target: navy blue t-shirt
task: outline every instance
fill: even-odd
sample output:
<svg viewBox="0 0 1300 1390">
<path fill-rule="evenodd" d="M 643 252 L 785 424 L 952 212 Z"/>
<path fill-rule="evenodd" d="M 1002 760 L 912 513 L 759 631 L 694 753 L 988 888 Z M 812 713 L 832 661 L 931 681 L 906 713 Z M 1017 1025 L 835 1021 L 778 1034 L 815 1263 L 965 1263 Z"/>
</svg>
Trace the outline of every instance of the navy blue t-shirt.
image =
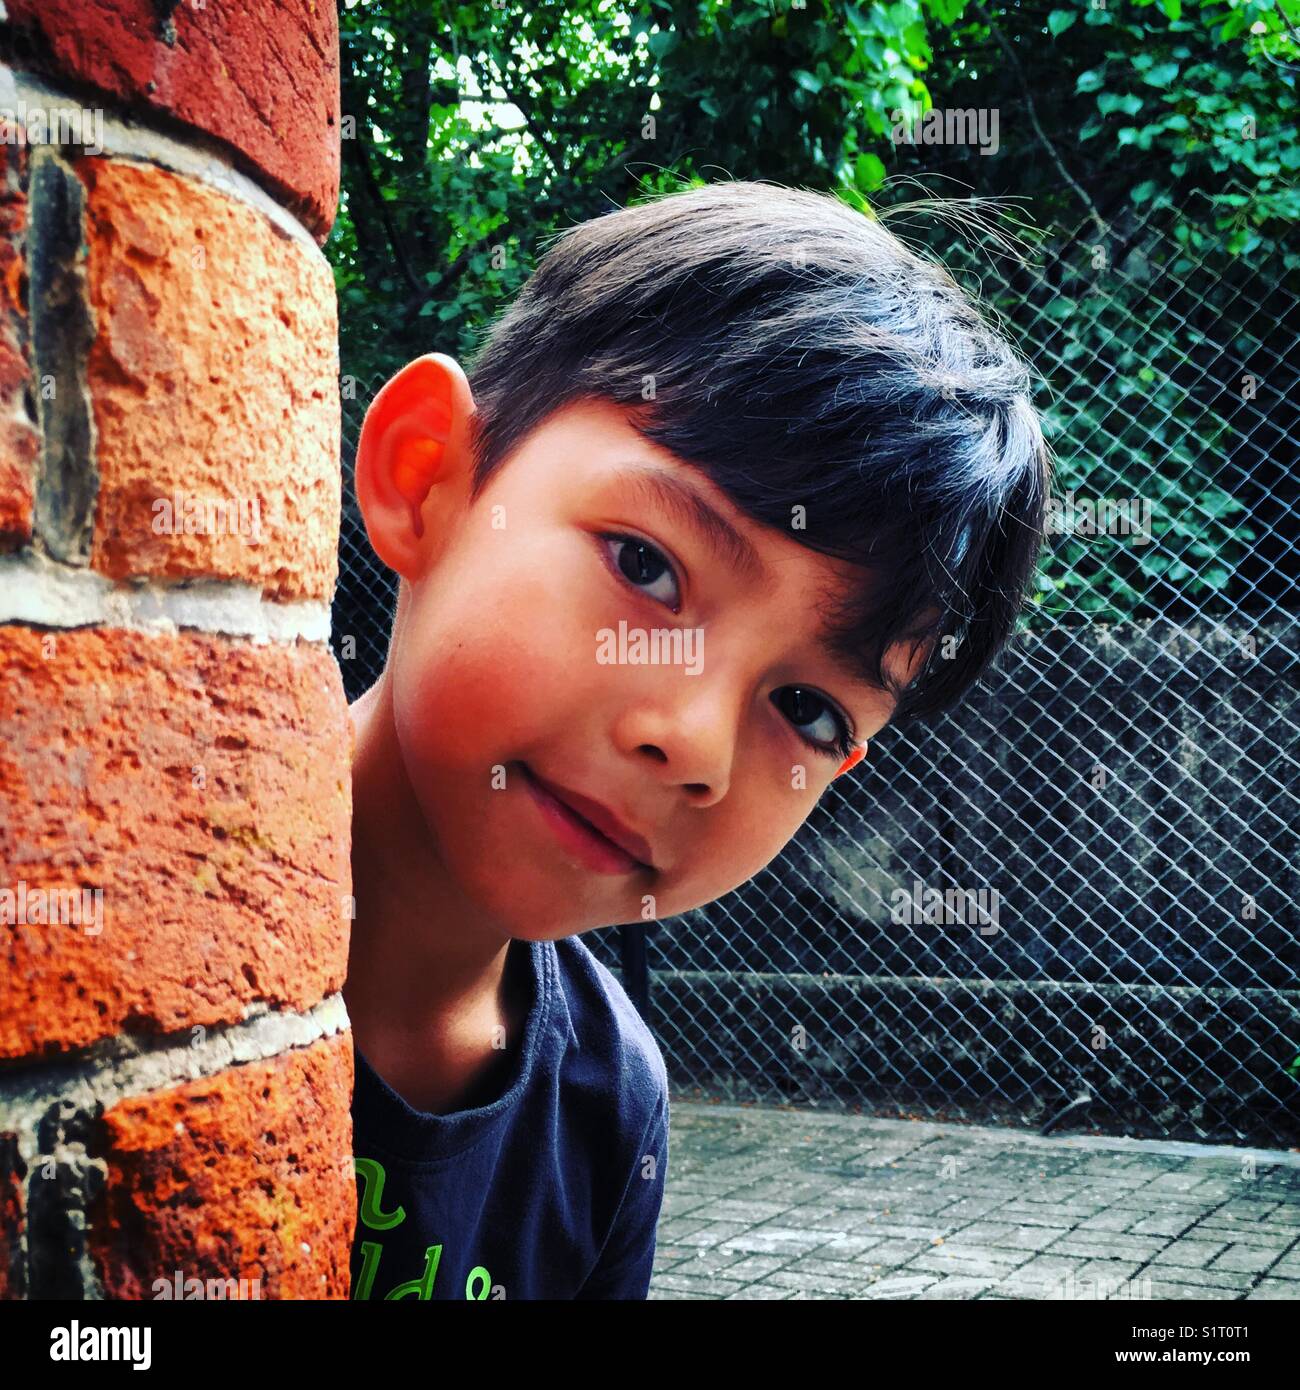
<svg viewBox="0 0 1300 1390">
<path fill-rule="evenodd" d="M 669 1107 L 666 1068 L 655 1040 L 617 980 L 576 936 L 552 942 L 511 942 L 507 967 L 532 974 L 524 1034 L 490 1103 L 444 1115 L 416 1111 L 377 1074 L 354 1043 L 356 1072 L 352 1109 L 359 1209 L 351 1263 L 353 1298 L 488 1299 L 644 1299 L 647 1293 L 667 1170 Z"/>
</svg>

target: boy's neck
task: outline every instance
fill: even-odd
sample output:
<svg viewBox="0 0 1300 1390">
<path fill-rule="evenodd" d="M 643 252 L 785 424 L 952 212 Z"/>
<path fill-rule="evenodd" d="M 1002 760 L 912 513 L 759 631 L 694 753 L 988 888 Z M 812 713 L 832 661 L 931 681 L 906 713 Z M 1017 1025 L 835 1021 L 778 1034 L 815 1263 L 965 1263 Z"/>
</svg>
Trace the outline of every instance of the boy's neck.
<svg viewBox="0 0 1300 1390">
<path fill-rule="evenodd" d="M 490 1088 L 521 1041 L 525 1009 L 523 970 L 513 977 L 505 972 L 509 941 L 475 924 L 468 909 L 460 911 L 408 778 L 397 739 L 387 681 L 382 679 L 349 708 L 355 736 L 352 772 L 352 875 L 356 914 L 352 924 L 347 977 L 343 992 L 356 1044 L 377 1072 L 415 1108 L 436 1112 L 462 1107 L 461 1102 Z M 497 1025 L 505 1026 L 506 1050 L 492 1046 Z"/>
</svg>

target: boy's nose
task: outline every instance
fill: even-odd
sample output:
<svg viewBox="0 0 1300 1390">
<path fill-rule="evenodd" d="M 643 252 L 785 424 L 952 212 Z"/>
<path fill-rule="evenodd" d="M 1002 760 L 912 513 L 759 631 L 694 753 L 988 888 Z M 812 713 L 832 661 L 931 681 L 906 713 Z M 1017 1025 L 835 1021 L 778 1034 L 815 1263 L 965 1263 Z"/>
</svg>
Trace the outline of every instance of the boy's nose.
<svg viewBox="0 0 1300 1390">
<path fill-rule="evenodd" d="M 732 777 L 742 717 L 740 693 L 730 688 L 722 672 L 711 683 L 704 675 L 688 676 L 679 670 L 652 697 L 634 701 L 619 720 L 619 744 L 650 761 L 646 771 L 663 786 L 683 788 L 695 808 L 716 804 L 727 794 Z"/>
</svg>

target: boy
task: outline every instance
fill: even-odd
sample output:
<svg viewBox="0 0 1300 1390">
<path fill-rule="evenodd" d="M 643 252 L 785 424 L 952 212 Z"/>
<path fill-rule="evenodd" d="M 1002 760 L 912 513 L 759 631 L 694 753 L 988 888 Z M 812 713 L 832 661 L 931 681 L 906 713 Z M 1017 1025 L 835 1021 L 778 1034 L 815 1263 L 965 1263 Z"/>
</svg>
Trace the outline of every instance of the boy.
<svg viewBox="0 0 1300 1390">
<path fill-rule="evenodd" d="M 661 1052 L 617 982 L 577 938 L 596 927 L 677 915 L 737 888 L 781 852 L 832 779 L 849 769 L 890 719 L 945 709 L 979 676 L 1011 630 L 1042 534 L 1048 462 L 1024 367 L 945 274 L 833 196 L 739 181 L 672 193 L 566 230 L 479 349 L 470 376 L 440 353 L 412 361 L 379 392 L 364 422 L 356 459 L 356 491 L 374 550 L 403 580 L 384 674 L 354 706 L 354 926 L 345 996 L 356 1046 L 355 1134 L 360 1210 L 353 1260 L 354 1298 L 643 1298 L 647 1292 L 667 1165 L 668 1085 Z"/>
</svg>

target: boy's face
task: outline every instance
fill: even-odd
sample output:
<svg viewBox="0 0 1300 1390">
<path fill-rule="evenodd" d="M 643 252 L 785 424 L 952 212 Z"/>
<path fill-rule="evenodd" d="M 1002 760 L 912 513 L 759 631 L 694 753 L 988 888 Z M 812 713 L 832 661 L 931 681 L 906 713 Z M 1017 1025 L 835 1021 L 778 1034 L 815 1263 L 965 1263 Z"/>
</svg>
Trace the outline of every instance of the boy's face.
<svg viewBox="0 0 1300 1390">
<path fill-rule="evenodd" d="M 743 516 L 705 475 L 644 439 L 610 402 L 584 402 L 564 408 L 531 433 L 472 504 L 468 497 L 472 465 L 465 426 L 473 404 L 461 369 L 438 354 L 403 398 L 399 376 L 383 412 L 373 408 L 358 451 L 358 493 L 376 551 L 410 584 L 389 664 L 397 740 L 439 863 L 452 884 L 512 938 L 551 939 L 611 924 L 672 916 L 716 899 L 748 880 L 782 851 L 844 762 L 844 751 L 818 752 L 804 737 L 831 747 L 841 735 L 837 712 L 847 713 L 858 746 L 884 727 L 893 709 L 892 696 L 841 672 L 819 642 L 819 612 L 826 596 L 860 583 L 853 570 Z M 677 511 L 655 501 L 631 479 L 637 471 L 690 488 L 749 542 L 758 573 L 739 570 Z M 631 857 L 598 845 L 539 789 L 537 782 L 600 804 L 645 845 Z M 412 506 L 410 482 L 412 458 L 430 460 L 428 495 Z M 410 445 L 422 432 L 446 438 L 442 452 Z"/>
</svg>

